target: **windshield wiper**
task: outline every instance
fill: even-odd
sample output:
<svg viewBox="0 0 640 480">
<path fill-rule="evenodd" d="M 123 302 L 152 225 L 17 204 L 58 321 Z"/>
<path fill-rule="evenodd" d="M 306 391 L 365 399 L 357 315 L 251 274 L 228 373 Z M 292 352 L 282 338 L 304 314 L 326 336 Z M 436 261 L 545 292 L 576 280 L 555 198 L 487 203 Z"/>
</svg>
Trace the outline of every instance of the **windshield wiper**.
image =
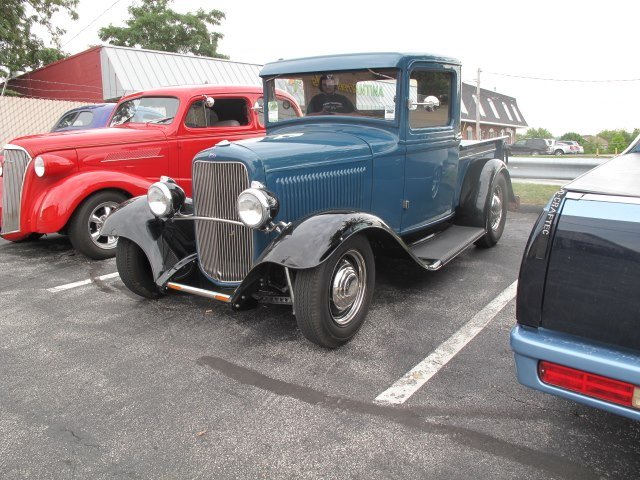
<svg viewBox="0 0 640 480">
<path fill-rule="evenodd" d="M 151 120 L 145 123 L 155 123 L 153 124 L 163 123 L 168 121 L 173 120 L 174 116 L 170 116 L 172 117 L 165 117 L 158 119 Z"/>
</svg>

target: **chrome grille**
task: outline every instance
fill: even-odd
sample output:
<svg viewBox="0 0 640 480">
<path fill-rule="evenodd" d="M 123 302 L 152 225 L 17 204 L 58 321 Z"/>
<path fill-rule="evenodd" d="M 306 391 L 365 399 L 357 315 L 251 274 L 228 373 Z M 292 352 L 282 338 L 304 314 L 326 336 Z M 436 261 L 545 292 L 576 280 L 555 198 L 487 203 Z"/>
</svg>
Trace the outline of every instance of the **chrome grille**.
<svg viewBox="0 0 640 480">
<path fill-rule="evenodd" d="M 203 270 L 211 279 L 221 282 L 237 283 L 243 280 L 252 266 L 253 246 L 251 229 L 245 226 L 206 220 L 196 220 L 196 238 L 199 255 L 199 261 Z M 245 166 L 241 163 L 196 161 L 193 166 L 193 197 L 196 216 L 240 221 L 236 211 L 236 199 L 243 190 L 249 187 L 248 174 Z"/>
<path fill-rule="evenodd" d="M 22 149 L 5 146 L 4 150 L 2 208 L 1 231 L 4 234 L 20 231 L 20 224 L 21 201 L 25 171 L 31 159 L 29 155 Z"/>
</svg>

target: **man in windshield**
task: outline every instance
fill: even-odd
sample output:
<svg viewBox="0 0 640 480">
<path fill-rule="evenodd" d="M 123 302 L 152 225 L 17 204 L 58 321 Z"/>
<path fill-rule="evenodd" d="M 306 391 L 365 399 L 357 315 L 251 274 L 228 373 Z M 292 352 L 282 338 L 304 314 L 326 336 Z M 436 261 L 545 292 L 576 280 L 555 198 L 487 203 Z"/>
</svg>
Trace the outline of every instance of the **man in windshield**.
<svg viewBox="0 0 640 480">
<path fill-rule="evenodd" d="M 346 97 L 340 94 L 336 93 L 338 82 L 334 75 L 322 75 L 320 79 L 320 83 L 319 87 L 322 93 L 315 95 L 310 102 L 307 110 L 307 114 L 332 114 L 353 113 L 355 109 L 351 101 Z"/>
</svg>

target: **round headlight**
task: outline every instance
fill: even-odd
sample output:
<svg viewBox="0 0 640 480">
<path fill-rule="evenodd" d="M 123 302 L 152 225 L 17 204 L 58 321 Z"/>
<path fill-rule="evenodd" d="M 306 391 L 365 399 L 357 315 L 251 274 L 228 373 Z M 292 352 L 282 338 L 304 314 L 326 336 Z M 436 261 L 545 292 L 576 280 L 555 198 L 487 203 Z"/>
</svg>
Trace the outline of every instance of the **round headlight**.
<svg viewBox="0 0 640 480">
<path fill-rule="evenodd" d="M 149 187 L 147 195 L 147 198 L 150 209 L 155 216 L 160 217 L 168 217 L 173 211 L 173 206 L 172 197 L 169 189 L 163 182 L 156 182 Z"/>
<path fill-rule="evenodd" d="M 271 208 L 269 198 L 265 192 L 259 189 L 251 188 L 243 191 L 238 197 L 237 202 L 237 209 L 240 219 L 247 227 L 254 228 L 260 228 L 266 224 L 270 219 Z"/>
<path fill-rule="evenodd" d="M 45 173 L 45 168 L 44 159 L 39 156 L 35 158 L 34 163 L 34 168 L 35 174 L 39 177 L 43 177 Z"/>
</svg>

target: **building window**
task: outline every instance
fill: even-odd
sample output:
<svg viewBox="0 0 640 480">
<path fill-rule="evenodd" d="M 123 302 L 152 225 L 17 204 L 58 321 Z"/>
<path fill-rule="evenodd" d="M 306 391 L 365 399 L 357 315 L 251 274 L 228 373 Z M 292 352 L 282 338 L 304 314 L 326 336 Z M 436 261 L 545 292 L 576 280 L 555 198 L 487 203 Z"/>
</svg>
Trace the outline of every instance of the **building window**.
<svg viewBox="0 0 640 480">
<path fill-rule="evenodd" d="M 468 111 L 465 105 L 463 100 L 461 98 L 461 110 L 463 114 L 468 115 Z"/>
<path fill-rule="evenodd" d="M 489 138 L 495 138 L 495 132 L 493 128 L 490 128 L 489 133 Z"/>
<path fill-rule="evenodd" d="M 522 122 L 521 118 L 515 105 L 512 105 L 513 111 L 515 115 L 516 119 L 517 117 L 518 122 Z"/>
<path fill-rule="evenodd" d="M 496 108 L 491 98 L 488 98 L 487 100 L 492 111 L 495 116 L 495 118 L 497 118 L 499 119 L 500 117 Z"/>
<path fill-rule="evenodd" d="M 486 117 L 486 115 L 483 107 L 481 103 L 479 103 L 477 98 L 475 94 L 471 96 L 473 97 L 473 99 L 476 104 L 476 108 L 479 108 L 480 114 L 482 117 Z"/>
<path fill-rule="evenodd" d="M 470 126 L 469 125 L 466 129 L 466 139 L 469 140 L 473 140 L 474 138 L 473 128 Z"/>
<path fill-rule="evenodd" d="M 506 103 L 504 102 L 502 102 L 502 104 L 509 120 L 512 121 L 513 121 L 513 118 Z"/>
</svg>

